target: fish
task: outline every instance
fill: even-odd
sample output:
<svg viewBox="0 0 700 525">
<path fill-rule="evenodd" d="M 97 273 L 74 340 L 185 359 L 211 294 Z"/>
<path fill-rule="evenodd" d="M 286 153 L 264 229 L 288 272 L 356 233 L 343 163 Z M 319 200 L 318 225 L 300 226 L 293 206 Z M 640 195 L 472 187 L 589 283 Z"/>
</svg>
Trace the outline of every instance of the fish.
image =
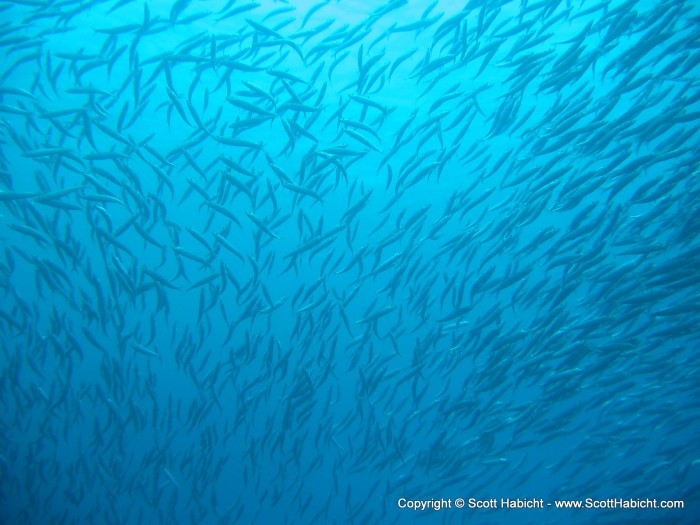
<svg viewBox="0 0 700 525">
<path fill-rule="evenodd" d="M 128 0 L 46 2 L 24 0 L 0 4 L 0 332 L 2 522 L 84 522 L 87 514 L 119 523 L 157 521 L 210 523 L 399 523 L 411 519 L 419 506 L 427 523 L 464 520 L 456 502 L 484 506 L 495 497 L 500 507 L 468 514 L 475 521 L 513 522 L 508 507 L 590 502 L 609 507 L 611 494 L 630 507 L 590 510 L 603 522 L 649 520 L 641 495 L 669 504 L 652 510 L 658 522 L 691 522 L 698 502 L 698 373 L 700 218 L 698 139 L 700 108 L 699 7 L 693 2 L 617 0 L 610 2 L 382 0 L 376 3 L 235 1 L 208 5 L 179 0 L 165 6 Z M 590 522 L 590 516 L 559 509 L 561 520 Z"/>
</svg>

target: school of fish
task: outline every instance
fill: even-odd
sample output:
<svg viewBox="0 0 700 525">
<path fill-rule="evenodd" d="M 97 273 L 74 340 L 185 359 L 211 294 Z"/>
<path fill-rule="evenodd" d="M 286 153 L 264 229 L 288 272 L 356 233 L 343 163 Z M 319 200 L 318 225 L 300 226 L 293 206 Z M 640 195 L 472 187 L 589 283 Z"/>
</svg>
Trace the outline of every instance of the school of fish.
<svg viewBox="0 0 700 525">
<path fill-rule="evenodd" d="M 271 1 L 0 0 L 0 415 L 0 522 L 50 524 L 406 523 L 419 519 L 442 523 L 692 523 L 700 517 L 700 38 L 700 5 L 691 0 L 518 0 Z M 676 510 L 400 509 L 397 500 L 459 498 L 654 498 L 685 502 Z"/>
</svg>

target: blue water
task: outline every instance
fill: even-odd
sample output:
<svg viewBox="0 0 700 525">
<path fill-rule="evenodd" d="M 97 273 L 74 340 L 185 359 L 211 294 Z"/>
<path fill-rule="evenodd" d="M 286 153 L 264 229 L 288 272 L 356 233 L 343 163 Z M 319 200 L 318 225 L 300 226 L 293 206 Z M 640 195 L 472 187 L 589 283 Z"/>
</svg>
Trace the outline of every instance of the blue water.
<svg viewBox="0 0 700 525">
<path fill-rule="evenodd" d="M 700 361 L 700 276 L 699 10 L 694 2 L 422 2 L 237 2 L 0 2 L 0 285 L 0 343 L 0 521 L 4 523 L 640 523 L 697 523 L 700 518 Z M 531 508 L 507 508 L 505 500 L 527 503 Z"/>
</svg>

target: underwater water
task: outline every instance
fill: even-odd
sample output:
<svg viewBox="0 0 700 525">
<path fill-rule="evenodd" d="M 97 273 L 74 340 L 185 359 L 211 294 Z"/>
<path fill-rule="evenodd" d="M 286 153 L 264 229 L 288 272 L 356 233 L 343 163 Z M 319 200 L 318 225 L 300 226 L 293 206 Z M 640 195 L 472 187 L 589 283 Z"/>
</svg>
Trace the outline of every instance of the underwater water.
<svg viewBox="0 0 700 525">
<path fill-rule="evenodd" d="M 453 523 L 699 523 L 700 507 L 700 6 L 691 1 L 410 1 L 64 1 L 0 1 L 0 522 L 4 524 Z"/>
</svg>

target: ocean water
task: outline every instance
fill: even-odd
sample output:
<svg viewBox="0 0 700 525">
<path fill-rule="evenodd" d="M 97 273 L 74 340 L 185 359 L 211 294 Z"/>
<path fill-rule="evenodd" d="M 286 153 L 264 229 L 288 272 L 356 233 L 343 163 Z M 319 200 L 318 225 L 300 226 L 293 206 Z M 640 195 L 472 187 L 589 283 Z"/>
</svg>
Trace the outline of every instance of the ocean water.
<svg viewBox="0 0 700 525">
<path fill-rule="evenodd" d="M 444 1 L 178 2 L 25 0 L 0 4 L 0 522 L 9 524 L 448 523 L 700 523 L 700 141 L 700 10 L 695 2 Z"/>
</svg>

